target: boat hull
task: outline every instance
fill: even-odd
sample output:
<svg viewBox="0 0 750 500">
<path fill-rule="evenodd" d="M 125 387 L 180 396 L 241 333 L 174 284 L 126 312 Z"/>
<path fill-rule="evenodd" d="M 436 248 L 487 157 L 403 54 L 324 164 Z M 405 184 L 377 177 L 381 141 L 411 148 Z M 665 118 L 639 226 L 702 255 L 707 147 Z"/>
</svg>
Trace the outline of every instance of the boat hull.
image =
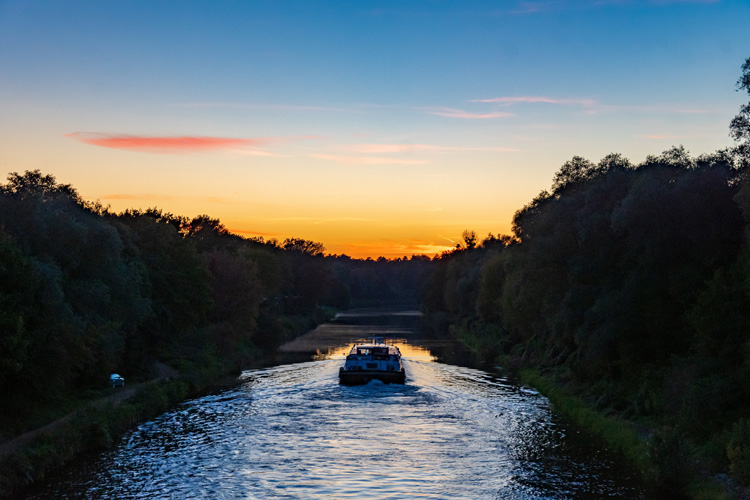
<svg viewBox="0 0 750 500">
<path fill-rule="evenodd" d="M 405 374 L 404 370 L 398 371 L 360 370 L 345 370 L 342 368 L 339 372 L 339 383 L 345 385 L 361 385 L 366 384 L 373 380 L 378 380 L 384 383 L 388 383 L 401 384 L 405 383 Z"/>
</svg>

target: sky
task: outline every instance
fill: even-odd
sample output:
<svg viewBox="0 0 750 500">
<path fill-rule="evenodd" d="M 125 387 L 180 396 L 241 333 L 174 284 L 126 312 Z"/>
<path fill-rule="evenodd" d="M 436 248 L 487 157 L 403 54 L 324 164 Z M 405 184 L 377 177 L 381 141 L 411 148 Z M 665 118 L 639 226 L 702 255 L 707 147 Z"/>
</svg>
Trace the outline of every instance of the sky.
<svg viewBox="0 0 750 500">
<path fill-rule="evenodd" d="M 75 187 L 86 200 L 98 200 L 116 210 L 154 207 L 188 217 L 205 214 L 218 219 L 233 232 L 248 237 L 310 239 L 324 244 L 328 253 L 358 257 L 432 255 L 455 246 L 463 230 L 509 235 L 513 214 L 550 185 L 555 172 L 576 154 L 595 161 L 615 151 L 636 162 L 680 144 L 696 156 L 733 145 L 727 126 L 748 96 L 735 90 L 742 64 L 750 55 L 750 0 L 328 1 L 243 0 L 203 1 L 0 0 L 0 182 L 10 173 L 37 169 Z"/>
</svg>

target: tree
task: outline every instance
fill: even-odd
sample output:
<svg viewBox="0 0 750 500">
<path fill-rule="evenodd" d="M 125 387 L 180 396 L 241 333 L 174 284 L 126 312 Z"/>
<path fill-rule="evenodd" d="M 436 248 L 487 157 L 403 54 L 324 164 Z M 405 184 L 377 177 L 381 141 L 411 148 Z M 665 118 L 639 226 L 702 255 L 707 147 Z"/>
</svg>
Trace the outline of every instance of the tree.
<svg viewBox="0 0 750 500">
<path fill-rule="evenodd" d="M 32 335 L 27 331 L 29 318 L 32 312 L 34 296 L 38 287 L 31 263 L 24 256 L 12 240 L 0 228 L 0 392 L 8 394 L 13 391 L 13 386 L 18 386 L 18 380 L 13 377 L 22 371 L 28 357 L 28 351 L 33 343 Z"/>
<path fill-rule="evenodd" d="M 736 150 L 742 165 L 747 166 L 750 162 L 750 103 L 741 106 L 739 114 L 734 117 L 730 124 L 730 135 L 735 141 L 739 143 Z M 745 89 L 750 96 L 750 56 L 744 63 L 742 67 L 742 74 L 737 82 L 737 90 Z"/>
<path fill-rule="evenodd" d="M 325 250 L 324 244 L 300 238 L 286 238 L 282 245 L 285 250 L 297 252 L 304 254 L 313 256 L 322 255 Z"/>
<path fill-rule="evenodd" d="M 513 235 L 518 242 L 532 237 L 536 224 L 537 215 L 543 212 L 544 206 L 552 200 L 552 195 L 544 189 L 530 202 L 520 209 L 515 212 L 512 221 L 512 227 Z"/>
<path fill-rule="evenodd" d="M 178 219 L 157 209 L 150 209 L 146 212 L 128 211 L 117 217 L 118 229 L 136 250 L 146 274 L 146 290 L 142 293 L 149 300 L 149 314 L 138 331 L 128 337 L 127 350 L 129 368 L 134 371 L 144 369 L 160 357 L 164 359 L 174 351 L 174 345 L 182 345 L 185 335 L 206 325 L 212 304 L 210 276 L 192 238 L 183 238 L 179 231 Z"/>
<path fill-rule="evenodd" d="M 38 196 L 44 199 L 59 197 L 68 197 L 78 204 L 82 204 L 82 199 L 75 189 L 69 184 L 58 184 L 53 175 L 43 175 L 39 169 L 32 171 L 27 171 L 23 174 L 13 172 L 8 175 L 8 183 L 4 185 L 0 185 L 0 193 L 8 195 L 22 198 Z"/>
<path fill-rule="evenodd" d="M 574 156 L 571 160 L 567 161 L 554 176 L 552 189 L 555 194 L 559 193 L 564 188 L 585 182 L 594 177 L 597 173 L 597 166 L 589 160 L 579 156 Z"/>
<path fill-rule="evenodd" d="M 467 250 L 471 250 L 476 248 L 478 238 L 476 232 L 472 230 L 463 230 L 462 237 L 464 245 Z"/>
<path fill-rule="evenodd" d="M 633 168 L 633 165 L 630 160 L 619 153 L 611 153 L 601 159 L 597 166 L 599 171 L 603 173 L 618 169 L 623 170 L 629 170 Z"/>
<path fill-rule="evenodd" d="M 641 167 L 655 166 L 661 168 L 666 166 L 678 169 L 690 169 L 696 167 L 696 161 L 690 155 L 688 150 L 682 145 L 678 146 L 675 146 L 663 152 L 659 156 L 649 155 L 640 166 Z"/>
</svg>

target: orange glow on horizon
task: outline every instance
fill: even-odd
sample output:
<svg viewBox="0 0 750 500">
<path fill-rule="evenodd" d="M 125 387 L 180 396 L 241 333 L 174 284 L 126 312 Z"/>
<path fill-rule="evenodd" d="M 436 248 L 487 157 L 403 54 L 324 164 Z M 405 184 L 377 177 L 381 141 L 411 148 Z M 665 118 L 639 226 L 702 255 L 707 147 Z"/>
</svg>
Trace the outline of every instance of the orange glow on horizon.
<svg viewBox="0 0 750 500">
<path fill-rule="evenodd" d="M 383 197 L 385 201 L 374 199 L 361 200 L 363 207 L 355 205 L 360 195 L 339 195 L 316 197 L 321 188 L 311 189 L 312 194 L 298 191 L 299 197 L 281 201 L 269 200 L 275 193 L 265 193 L 247 200 L 242 192 L 230 192 L 222 183 L 218 190 L 207 184 L 185 190 L 172 186 L 162 192 L 136 192 L 142 180 L 134 178 L 123 181 L 132 183 L 133 192 L 125 186 L 122 191 L 135 194 L 115 194 L 83 195 L 87 199 L 104 201 L 115 214 L 131 208 L 158 208 L 166 212 L 188 217 L 204 214 L 217 219 L 232 233 L 247 238 L 262 237 L 265 241 L 276 240 L 281 243 L 287 238 L 300 238 L 324 244 L 326 255 L 346 255 L 354 259 L 380 258 L 395 259 L 419 255 L 434 256 L 455 248 L 464 230 L 476 231 L 480 241 L 489 234 L 510 234 L 510 216 L 513 212 L 513 205 L 503 203 L 485 208 L 485 200 L 478 200 L 478 207 L 451 206 L 449 201 L 439 200 L 433 208 L 426 200 L 415 203 L 404 195 L 404 201 Z M 486 212 L 482 218 L 473 216 L 473 212 Z M 336 215 L 343 211 L 347 216 Z M 310 183 L 299 183 L 306 187 Z M 331 200 L 330 206 L 323 205 Z"/>
<path fill-rule="evenodd" d="M 383 239 L 381 240 L 345 243 L 333 243 L 329 244 L 324 241 L 319 241 L 325 246 L 327 255 L 345 255 L 357 259 L 361 259 L 385 257 L 391 259 L 407 257 L 414 255 L 426 255 L 430 257 L 455 248 L 455 244 L 435 244 L 429 241 L 421 240 L 397 240 Z M 285 235 L 279 233 L 234 229 L 230 227 L 229 232 L 248 238 L 261 237 L 266 241 L 275 239 L 280 242 L 287 238 L 296 237 L 292 235 Z"/>
<path fill-rule="evenodd" d="M 394 345 L 398 347 L 403 357 L 407 359 L 427 361 L 434 361 L 435 357 L 429 350 L 422 347 L 411 345 L 404 339 L 389 339 L 386 341 L 390 345 Z M 349 353 L 354 343 L 350 343 L 345 346 L 335 348 L 334 350 L 330 351 L 327 357 L 334 358 L 343 358 Z M 359 339 L 363 342 L 366 342 L 370 339 Z"/>
</svg>

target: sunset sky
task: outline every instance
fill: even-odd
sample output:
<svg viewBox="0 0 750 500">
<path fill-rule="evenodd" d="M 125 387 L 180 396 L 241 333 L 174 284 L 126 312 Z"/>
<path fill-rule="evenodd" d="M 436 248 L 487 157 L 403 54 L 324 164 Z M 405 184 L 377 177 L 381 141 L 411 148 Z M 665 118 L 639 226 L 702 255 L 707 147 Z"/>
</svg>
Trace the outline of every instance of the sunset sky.
<svg viewBox="0 0 750 500">
<path fill-rule="evenodd" d="M 75 187 L 85 199 L 99 200 L 115 209 L 158 207 L 182 216 L 211 215 L 239 234 L 272 238 L 298 237 L 323 242 L 328 252 L 356 257 L 433 254 L 454 245 L 465 228 L 479 233 L 509 233 L 512 214 L 550 185 L 555 171 L 575 154 L 595 161 L 615 151 L 637 162 L 681 143 L 695 156 L 732 145 L 727 126 L 748 95 L 735 91 L 741 65 L 750 54 L 750 0 L 342 1 L 120 1 L 0 0 L 0 180 L 9 173 L 37 169 Z"/>
</svg>

